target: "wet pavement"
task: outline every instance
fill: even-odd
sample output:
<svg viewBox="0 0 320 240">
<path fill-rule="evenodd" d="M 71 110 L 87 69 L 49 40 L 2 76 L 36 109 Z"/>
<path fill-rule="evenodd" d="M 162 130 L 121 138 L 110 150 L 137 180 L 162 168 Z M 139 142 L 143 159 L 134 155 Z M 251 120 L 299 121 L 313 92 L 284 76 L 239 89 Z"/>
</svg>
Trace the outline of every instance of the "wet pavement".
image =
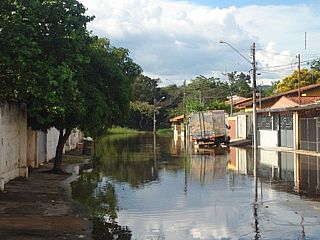
<svg viewBox="0 0 320 240">
<path fill-rule="evenodd" d="M 8 239 L 13 240 L 56 239 L 90 239 L 91 229 L 90 221 L 84 216 L 79 205 L 72 201 L 70 197 L 70 189 L 69 182 L 75 179 L 73 175 L 58 175 L 44 172 L 52 168 L 52 164 L 46 164 L 40 168 L 31 172 L 28 179 L 17 179 L 10 182 L 5 185 L 5 191 L 0 194 L 0 239 L 4 240 Z M 73 165 L 68 165 L 71 170 Z"/>
</svg>

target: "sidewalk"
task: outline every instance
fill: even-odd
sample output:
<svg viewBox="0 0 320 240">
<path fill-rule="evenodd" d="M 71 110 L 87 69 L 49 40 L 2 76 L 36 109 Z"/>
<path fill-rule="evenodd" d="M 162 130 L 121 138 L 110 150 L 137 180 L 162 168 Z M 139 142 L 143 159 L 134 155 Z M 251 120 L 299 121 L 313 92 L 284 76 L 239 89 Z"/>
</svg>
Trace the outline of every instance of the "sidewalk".
<svg viewBox="0 0 320 240">
<path fill-rule="evenodd" d="M 65 239 L 91 239 L 90 235 L 91 231 L 91 221 L 87 219 L 81 211 L 80 206 L 71 200 L 70 193 L 70 182 L 76 179 L 76 175 L 58 175 L 43 172 L 52 168 L 52 163 L 47 163 L 42 167 L 31 172 L 28 179 L 18 179 L 11 181 L 5 185 L 5 191 L 0 194 L 0 239 L 5 240 L 10 239 L 10 240 Z M 68 164 L 63 167 L 69 171 L 73 168 L 74 164 Z"/>
</svg>

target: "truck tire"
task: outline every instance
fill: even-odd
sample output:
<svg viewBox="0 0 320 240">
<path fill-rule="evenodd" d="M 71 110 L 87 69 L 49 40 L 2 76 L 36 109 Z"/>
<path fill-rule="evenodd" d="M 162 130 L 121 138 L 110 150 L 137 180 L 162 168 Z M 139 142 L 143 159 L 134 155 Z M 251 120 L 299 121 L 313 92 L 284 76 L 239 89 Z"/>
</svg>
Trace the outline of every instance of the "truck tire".
<svg viewBox="0 0 320 240">
<path fill-rule="evenodd" d="M 225 143 L 228 147 L 230 143 L 230 136 L 227 136 L 225 139 Z"/>
</svg>

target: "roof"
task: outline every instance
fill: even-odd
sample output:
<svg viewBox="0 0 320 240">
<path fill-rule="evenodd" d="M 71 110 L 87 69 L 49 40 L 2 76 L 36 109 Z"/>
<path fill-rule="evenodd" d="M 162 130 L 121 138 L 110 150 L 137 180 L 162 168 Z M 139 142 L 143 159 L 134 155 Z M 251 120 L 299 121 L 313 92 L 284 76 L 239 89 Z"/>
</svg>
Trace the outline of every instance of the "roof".
<svg viewBox="0 0 320 240">
<path fill-rule="evenodd" d="M 233 102 L 233 105 L 241 103 L 248 101 L 249 101 L 253 98 L 238 97 L 233 99 L 232 98 Z M 231 99 L 228 100 L 224 102 L 227 104 L 230 104 L 231 102 Z"/>
<path fill-rule="evenodd" d="M 295 89 L 293 90 L 288 91 L 281 93 L 280 93 L 270 96 L 262 98 L 261 101 L 262 102 L 270 100 L 277 98 L 279 99 L 280 98 L 283 96 L 291 95 L 297 93 L 298 93 L 299 89 Z M 306 91 L 318 88 L 320 88 L 320 84 L 313 84 L 311 85 L 305 86 L 300 88 L 300 92 L 302 93 Z M 237 106 L 240 107 L 244 107 L 251 106 L 252 104 L 252 100 L 241 103 L 237 103 Z M 257 101 L 258 103 L 258 98 Z"/>
<path fill-rule="evenodd" d="M 278 108 L 273 108 L 275 109 L 269 108 L 265 109 L 257 110 L 258 113 L 267 112 L 280 112 L 293 111 L 306 110 L 315 109 L 320 111 L 320 103 L 317 103 L 313 104 L 303 105 L 290 107 Z"/>
<path fill-rule="evenodd" d="M 300 99 L 301 102 L 300 103 L 302 105 L 304 105 L 316 103 L 320 103 L 320 96 L 314 96 L 310 97 L 306 96 L 308 97 L 301 96 Z M 289 99 L 298 104 L 299 104 L 299 98 L 300 97 L 288 97 Z"/>
<path fill-rule="evenodd" d="M 272 106 L 270 107 L 273 109 L 278 108 L 293 107 L 301 105 L 307 105 L 316 103 L 320 103 L 320 96 L 316 97 L 307 97 L 301 96 L 300 98 L 298 97 L 283 96 Z"/>
<path fill-rule="evenodd" d="M 320 110 L 320 96 L 316 97 L 300 97 L 301 104 L 299 104 L 299 97 L 296 97 L 282 96 L 272 107 L 259 110 L 256 111 L 261 112 L 274 112 L 293 111 L 306 110 L 315 109 Z"/>
<path fill-rule="evenodd" d="M 184 115 L 180 115 L 178 116 L 177 116 L 173 118 L 170 119 L 170 122 L 175 122 L 180 121 L 184 119 Z"/>
</svg>

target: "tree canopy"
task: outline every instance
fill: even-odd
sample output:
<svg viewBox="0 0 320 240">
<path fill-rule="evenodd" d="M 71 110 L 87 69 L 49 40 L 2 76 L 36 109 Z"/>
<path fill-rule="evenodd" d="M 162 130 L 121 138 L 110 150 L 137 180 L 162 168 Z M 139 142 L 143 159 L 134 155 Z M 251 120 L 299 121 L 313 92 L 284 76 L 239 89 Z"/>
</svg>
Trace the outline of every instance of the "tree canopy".
<svg viewBox="0 0 320 240">
<path fill-rule="evenodd" d="M 301 87 L 317 83 L 320 83 L 320 72 L 316 70 L 312 69 L 301 69 L 300 74 L 300 87 Z M 277 85 L 277 92 L 279 93 L 291 90 L 298 88 L 298 72 L 296 69 L 291 75 L 281 80 Z"/>
<path fill-rule="evenodd" d="M 59 140 L 56 153 L 55 170 L 59 171 L 61 163 L 63 146 L 71 132 L 72 128 L 78 127 L 95 136 L 102 130 L 109 127 L 126 113 L 128 108 L 134 79 L 140 74 L 141 68 L 133 62 L 127 49 L 112 47 L 108 40 L 90 36 L 86 26 L 94 18 L 84 14 L 86 10 L 82 4 L 75 0 L 62 0 L 58 1 L 46 0 L 19 0 L 15 1 L 3 0 L 0 4 L 0 45 L 1 49 L 0 62 L 0 79 L 1 83 L 0 98 L 10 101 L 25 102 L 28 107 L 28 125 L 37 130 L 46 130 L 52 127 L 57 128 L 60 132 Z"/>
</svg>

